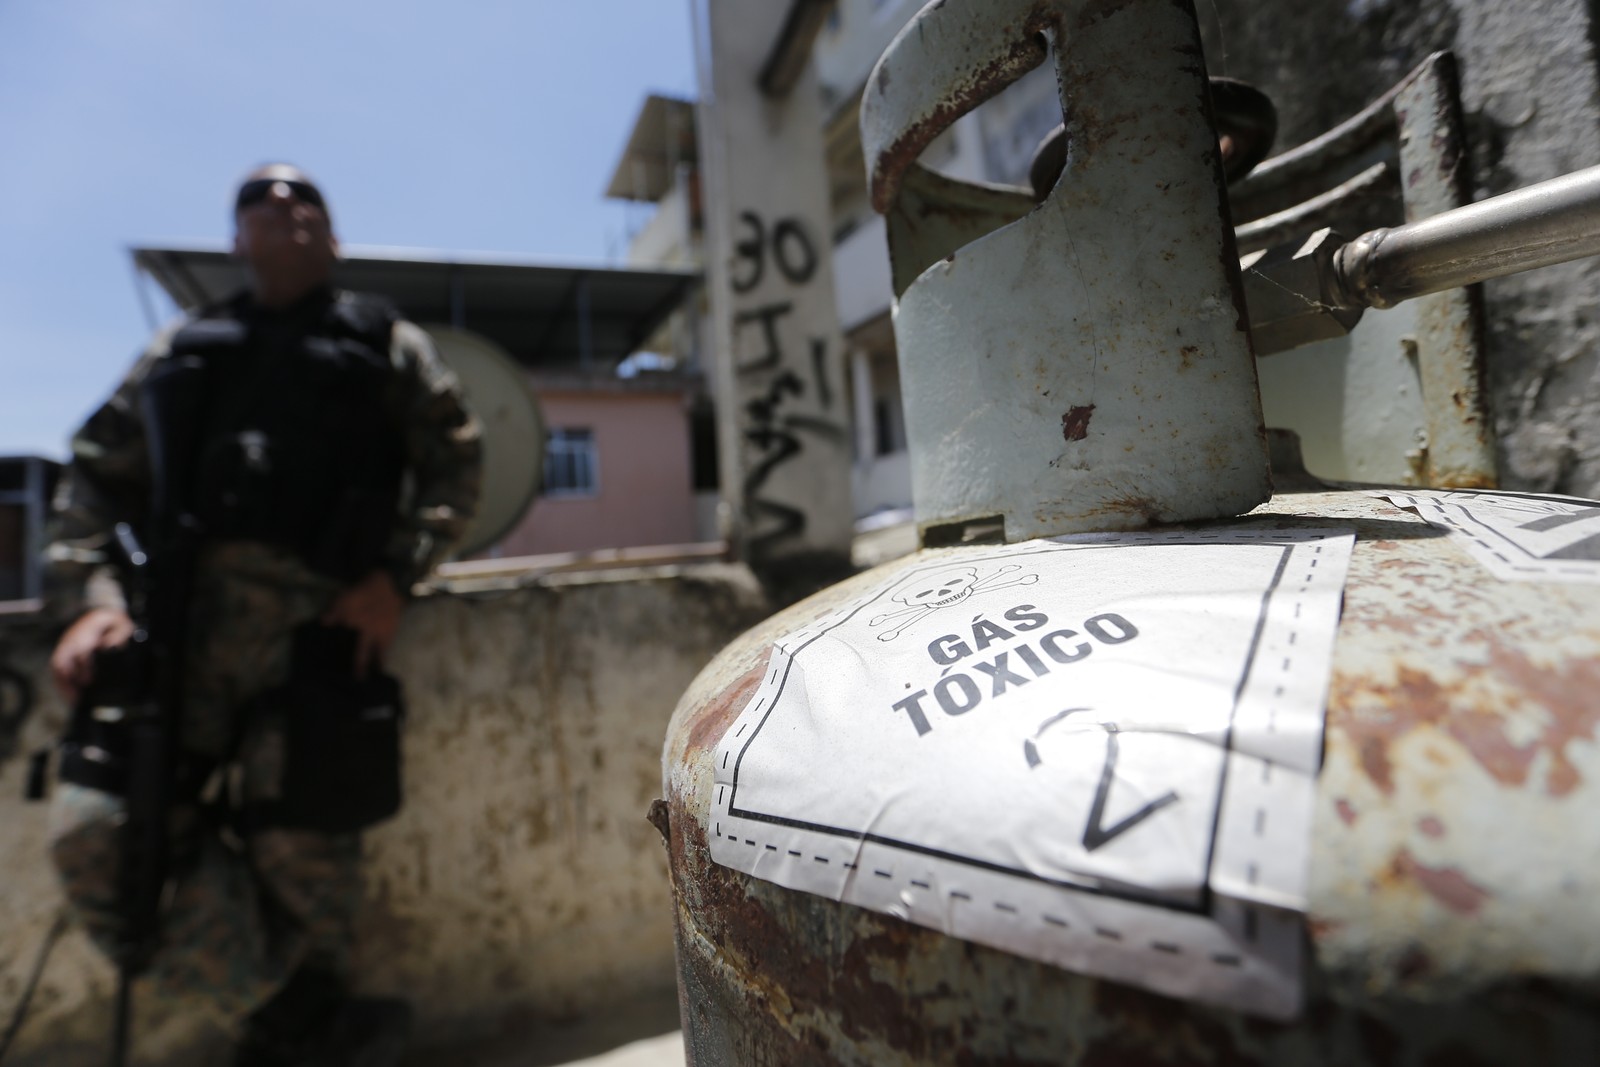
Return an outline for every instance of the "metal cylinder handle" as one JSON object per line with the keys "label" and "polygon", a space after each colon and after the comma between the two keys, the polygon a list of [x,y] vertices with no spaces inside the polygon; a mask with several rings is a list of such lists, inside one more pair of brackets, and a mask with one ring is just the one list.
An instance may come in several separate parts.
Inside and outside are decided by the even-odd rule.
{"label": "metal cylinder handle", "polygon": [[[872,202],[886,217],[897,302],[894,323],[907,423],[914,506],[925,545],[999,525],[1006,540],[1215,517],[1245,511],[1268,494],[1259,398],[1226,213],[1224,184],[1194,9],[1170,0],[935,0],[906,25],[879,60],[863,95],[861,124]],[[1053,55],[1068,148],[1062,179],[1038,205],[1027,192],[955,181],[916,164],[922,151],[956,120],[1045,60]]]}
{"label": "metal cylinder handle", "polygon": [[1046,60],[1048,52],[1043,35],[1058,28],[1064,6],[1060,0],[996,0],[980,5],[933,0],[906,24],[889,45],[867,80],[861,111],[861,129],[871,201],[877,211],[887,214],[906,172],[929,144],[961,117]]}

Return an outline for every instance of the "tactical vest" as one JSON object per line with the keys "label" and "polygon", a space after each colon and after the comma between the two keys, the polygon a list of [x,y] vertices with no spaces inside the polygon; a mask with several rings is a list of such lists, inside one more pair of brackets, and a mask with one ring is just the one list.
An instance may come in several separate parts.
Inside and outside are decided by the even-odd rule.
{"label": "tactical vest", "polygon": [[323,293],[278,317],[254,311],[247,295],[207,310],[173,335],[169,359],[198,358],[205,377],[203,411],[195,413],[200,444],[183,481],[192,487],[189,506],[207,540],[250,540],[288,548],[316,571],[348,582],[380,565],[397,520],[404,465],[403,437],[390,407],[396,376],[390,358],[390,339],[398,314],[384,301],[348,293]]}

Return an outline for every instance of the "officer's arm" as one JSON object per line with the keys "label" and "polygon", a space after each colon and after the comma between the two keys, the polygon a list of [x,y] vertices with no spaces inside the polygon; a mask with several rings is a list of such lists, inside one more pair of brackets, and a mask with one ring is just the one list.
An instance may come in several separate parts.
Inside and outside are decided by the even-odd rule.
{"label": "officer's arm", "polygon": [[149,367],[165,350],[165,334],[143,356],[109,399],[87,421],[71,441],[71,462],[63,474],[55,495],[45,555],[48,611],[59,623],[71,622],[52,655],[52,671],[60,688],[70,697],[89,680],[93,651],[124,642],[132,631],[123,592],[111,564],[112,527],[119,521],[141,526],[149,498],[149,465],[144,426],[137,405],[137,389]]}
{"label": "officer's arm", "polygon": [[463,404],[455,375],[443,365],[425,331],[404,320],[394,327],[391,356],[398,372],[394,414],[402,431],[413,489],[405,502],[402,519],[390,543],[386,562],[399,590],[404,594],[446,556],[463,535],[477,508],[481,471],[480,426]]}

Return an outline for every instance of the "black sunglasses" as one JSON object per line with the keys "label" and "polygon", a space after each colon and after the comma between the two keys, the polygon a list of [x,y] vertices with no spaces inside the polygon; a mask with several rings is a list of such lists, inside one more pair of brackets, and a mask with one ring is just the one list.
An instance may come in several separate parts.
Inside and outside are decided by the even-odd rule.
{"label": "black sunglasses", "polygon": [[240,211],[264,201],[274,185],[281,184],[286,185],[297,199],[304,204],[326,210],[325,201],[316,187],[307,182],[292,179],[274,178],[262,178],[248,181],[241,185],[237,194],[235,210]]}

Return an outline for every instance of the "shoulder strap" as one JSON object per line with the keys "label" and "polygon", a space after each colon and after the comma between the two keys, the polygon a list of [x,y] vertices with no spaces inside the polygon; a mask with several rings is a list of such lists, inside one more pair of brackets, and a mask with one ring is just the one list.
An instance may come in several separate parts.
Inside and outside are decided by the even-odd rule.
{"label": "shoulder strap", "polygon": [[390,345],[393,326],[402,317],[393,303],[384,297],[339,290],[330,306],[330,316],[342,332],[366,342],[379,351],[386,354]]}
{"label": "shoulder strap", "polygon": [[241,347],[249,332],[243,317],[243,303],[248,295],[242,290],[227,299],[204,306],[174,333],[169,344],[170,355],[196,355],[204,357],[218,350]]}

